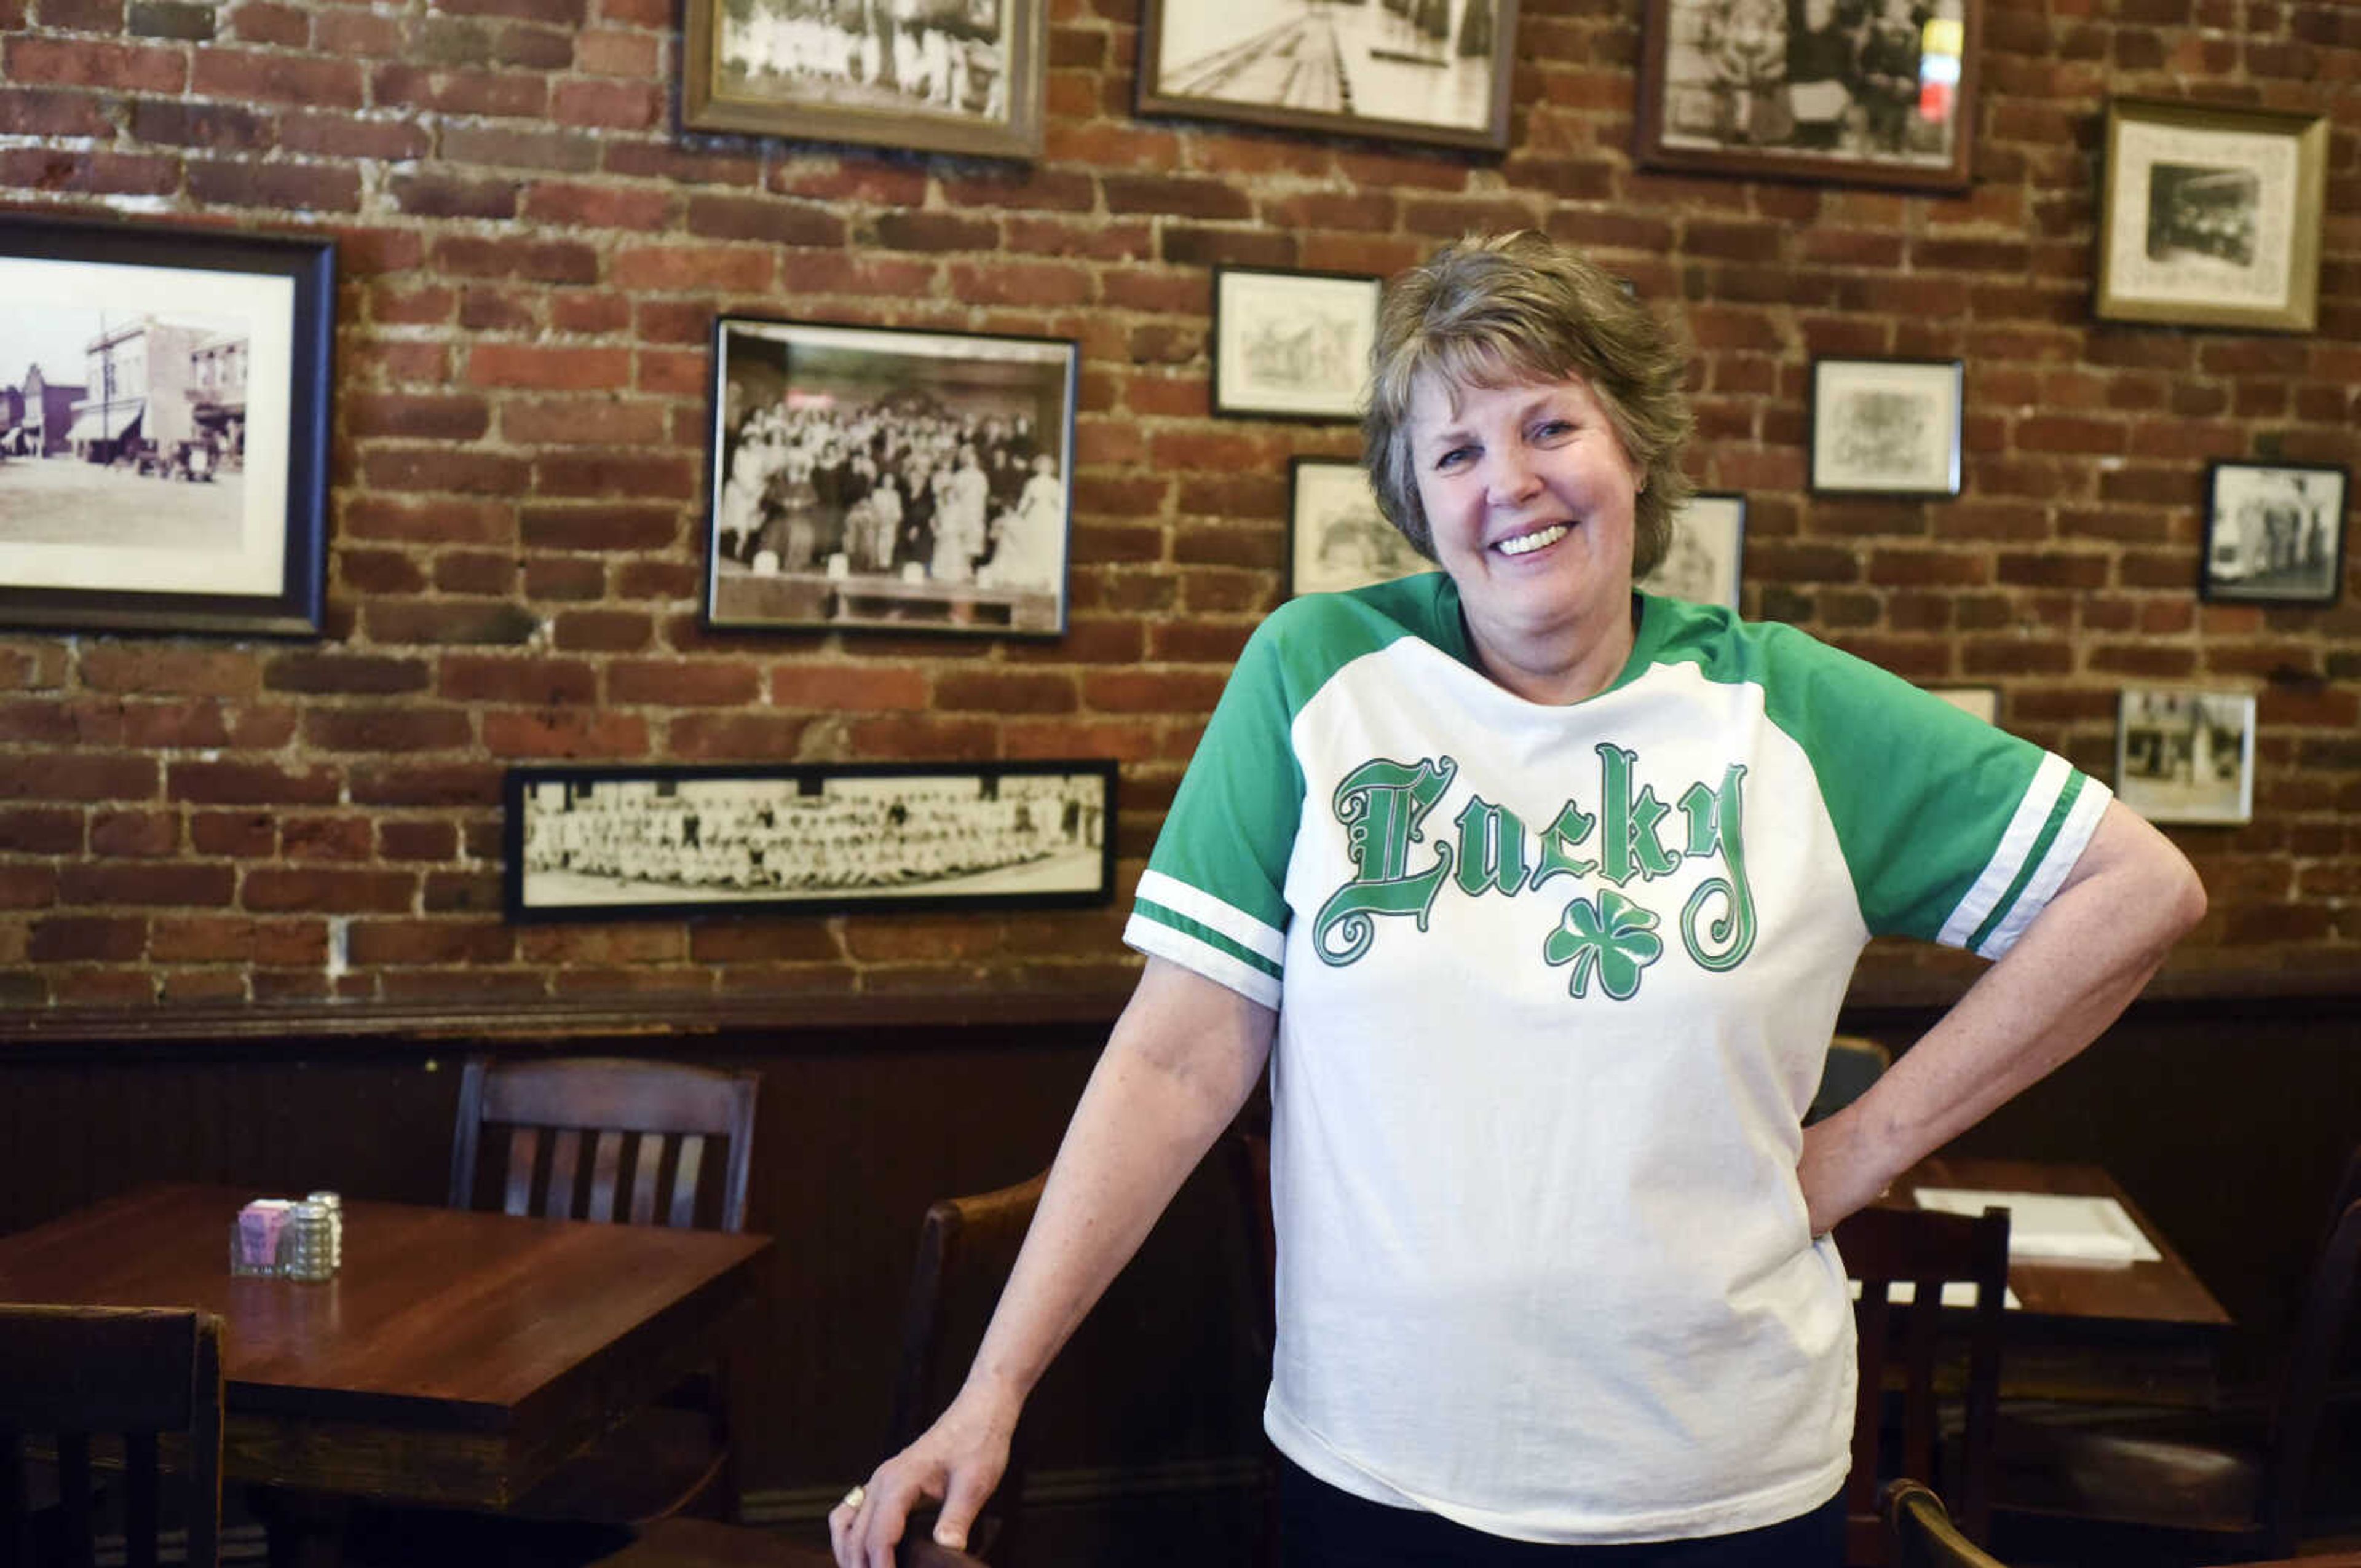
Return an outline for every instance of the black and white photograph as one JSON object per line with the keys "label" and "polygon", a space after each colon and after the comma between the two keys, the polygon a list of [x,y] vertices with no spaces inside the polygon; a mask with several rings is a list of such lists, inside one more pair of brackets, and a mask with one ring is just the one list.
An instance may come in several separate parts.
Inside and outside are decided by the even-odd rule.
{"label": "black and white photograph", "polygon": [[504,784],[505,909],[517,923],[887,908],[1078,907],[1103,905],[1113,896],[1116,765],[1109,760],[971,763],[526,767],[509,772]]}
{"label": "black and white photograph", "polygon": [[1290,460],[1289,595],[1348,590],[1421,573],[1433,568],[1385,518],[1365,467],[1357,461],[1298,456]]}
{"label": "black and white photograph", "polygon": [[1759,176],[1919,190],[1963,190],[1970,184],[1976,67],[1983,0],[1647,0],[1638,105],[1636,160],[1644,167],[1748,178]]}
{"label": "black and white photograph", "polygon": [[1137,107],[1142,116],[1168,115],[1497,150],[1508,147],[1517,0],[1147,0],[1141,20]]}
{"label": "black and white photograph", "polygon": [[1333,422],[1357,420],[1365,404],[1367,358],[1375,335],[1382,279],[1371,276],[1217,266],[1213,274],[1212,411],[1216,416]]}
{"label": "black and white photograph", "polygon": [[915,150],[1029,159],[1041,152],[1045,81],[1043,48],[1047,0],[686,0],[683,123],[690,129],[865,144]]}
{"label": "black and white photograph", "polygon": [[2000,696],[1998,688],[1987,685],[1927,687],[1929,694],[1988,723],[1998,724]]}
{"label": "black and white photograph", "polygon": [[2108,107],[2096,313],[2101,318],[2303,332],[2315,326],[2328,144],[2327,117],[2118,98]]}
{"label": "black and white photograph", "polygon": [[0,622],[77,629],[312,637],[321,630],[334,248],[331,242],[0,218]]}
{"label": "black and white photograph", "polygon": [[2153,823],[2240,824],[2251,821],[2257,704],[2253,695],[2239,692],[2127,687],[2119,696],[2115,794],[2125,805]]}
{"label": "black and white photograph", "polygon": [[1739,609],[1746,500],[1741,493],[1698,492],[1674,516],[1672,542],[1663,561],[1636,585],[1646,591],[1698,603]]}
{"label": "black and white photograph", "polygon": [[856,629],[1051,638],[1065,630],[1071,527],[1072,431],[1078,350],[1073,341],[844,327],[726,315],[716,321],[708,625],[734,630]]}
{"label": "black and white photograph", "polygon": [[2345,467],[2330,465],[2219,461],[2209,465],[2202,597],[2207,599],[2325,606],[2340,601],[2345,573],[2345,540],[2350,475]]}
{"label": "black and white photograph", "polygon": [[1960,361],[1815,357],[1811,366],[1809,488],[1816,493],[1952,497],[1960,493],[1964,364]]}

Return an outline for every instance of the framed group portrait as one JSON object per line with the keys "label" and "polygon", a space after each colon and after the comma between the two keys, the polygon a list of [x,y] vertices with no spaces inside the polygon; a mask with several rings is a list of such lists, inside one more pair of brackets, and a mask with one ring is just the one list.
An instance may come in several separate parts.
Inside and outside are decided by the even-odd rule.
{"label": "framed group portrait", "polygon": [[2344,579],[2350,471],[2342,466],[2306,463],[2217,461],[2208,465],[2202,598],[2213,600],[2330,606],[2340,601]]}
{"label": "framed group portrait", "polygon": [[1356,420],[1363,410],[1369,353],[1374,342],[1383,280],[1376,276],[1224,266],[1215,268],[1213,280],[1212,411],[1216,416],[1332,422]]}
{"label": "framed group portrait", "polygon": [[2114,99],[2108,105],[2105,137],[2105,174],[2101,203],[2096,314],[2108,319],[2307,333],[2316,325],[2329,139],[2328,117],[2136,99]]}
{"label": "framed group portrait", "polygon": [[1137,107],[1141,115],[1166,115],[1495,150],[1508,147],[1517,0],[1146,0],[1141,16]]}
{"label": "framed group portrait", "polygon": [[335,253],[330,239],[0,217],[0,623],[73,630],[306,637],[322,631]]}
{"label": "framed group portrait", "polygon": [[1286,591],[1290,597],[1312,592],[1342,591],[1418,574],[1433,566],[1384,516],[1365,466],[1357,461],[1300,456],[1290,459],[1289,569]]}
{"label": "framed group portrait", "polygon": [[2243,824],[2252,819],[2257,702],[2251,693],[2134,686],[2119,694],[2115,794],[2125,805],[2154,823]]}
{"label": "framed group portrait", "polygon": [[1672,539],[1663,561],[1635,586],[1653,592],[1699,603],[1739,609],[1746,499],[1740,493],[1700,491],[1674,516]]}
{"label": "framed group portrait", "polygon": [[1812,360],[1809,412],[1809,489],[1815,493],[1944,498],[1960,493],[1964,369],[1961,360],[1821,357]]}
{"label": "framed group portrait", "polygon": [[865,144],[914,150],[1031,159],[1043,148],[1045,0],[686,0],[682,121],[687,129]]}

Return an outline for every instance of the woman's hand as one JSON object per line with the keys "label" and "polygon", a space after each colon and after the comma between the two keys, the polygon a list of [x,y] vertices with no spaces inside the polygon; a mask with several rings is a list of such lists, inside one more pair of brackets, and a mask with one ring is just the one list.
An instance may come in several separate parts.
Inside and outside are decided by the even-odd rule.
{"label": "woman's hand", "polygon": [[1005,1471],[1016,1417],[1013,1407],[1004,1412],[964,1390],[937,1422],[906,1448],[885,1462],[828,1515],[832,1551],[840,1568],[895,1568],[895,1546],[902,1538],[910,1514],[924,1502],[940,1502],[933,1540],[939,1544],[964,1550],[973,1520]]}
{"label": "woman's hand", "polygon": [[1803,1130],[1803,1148],[1798,1163],[1798,1179],[1806,1206],[1810,1234],[1816,1239],[1828,1234],[1841,1220],[1875,1201],[1889,1188],[1893,1175],[1862,1144],[1858,1135],[1860,1120],[1849,1107]]}

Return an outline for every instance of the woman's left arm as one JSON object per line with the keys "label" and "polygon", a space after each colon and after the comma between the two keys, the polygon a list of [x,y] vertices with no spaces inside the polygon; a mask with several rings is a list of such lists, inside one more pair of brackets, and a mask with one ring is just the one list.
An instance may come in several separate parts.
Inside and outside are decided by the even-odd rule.
{"label": "woman's left arm", "polygon": [[2119,801],[2111,801],[2064,883],[2008,953],[1988,970],[1949,1012],[1856,1102],[1805,1131],[1799,1174],[1815,1236],[1877,1197],[1895,1178],[2080,1051],[2114,1021],[2157,971],[2169,948],[2203,916],[2206,894],[2192,867],[2166,838]]}

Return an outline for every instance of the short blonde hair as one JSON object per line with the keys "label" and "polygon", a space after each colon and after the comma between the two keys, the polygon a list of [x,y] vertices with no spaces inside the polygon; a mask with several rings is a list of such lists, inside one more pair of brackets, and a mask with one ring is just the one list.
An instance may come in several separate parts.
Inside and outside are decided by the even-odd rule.
{"label": "short blonde hair", "polygon": [[1577,252],[1532,230],[1456,240],[1387,285],[1372,353],[1369,406],[1364,419],[1365,464],[1388,519],[1423,556],[1435,558],[1431,526],[1420,500],[1410,445],[1410,409],[1416,383],[1430,372],[1454,385],[1490,388],[1528,380],[1554,382],[1579,376],[1595,392],[1641,479],[1634,510],[1634,577],[1646,576],[1669,549],[1673,514],[1693,493],[1680,456],[1695,423],[1683,392],[1686,358],[1672,333],[1620,281]]}

